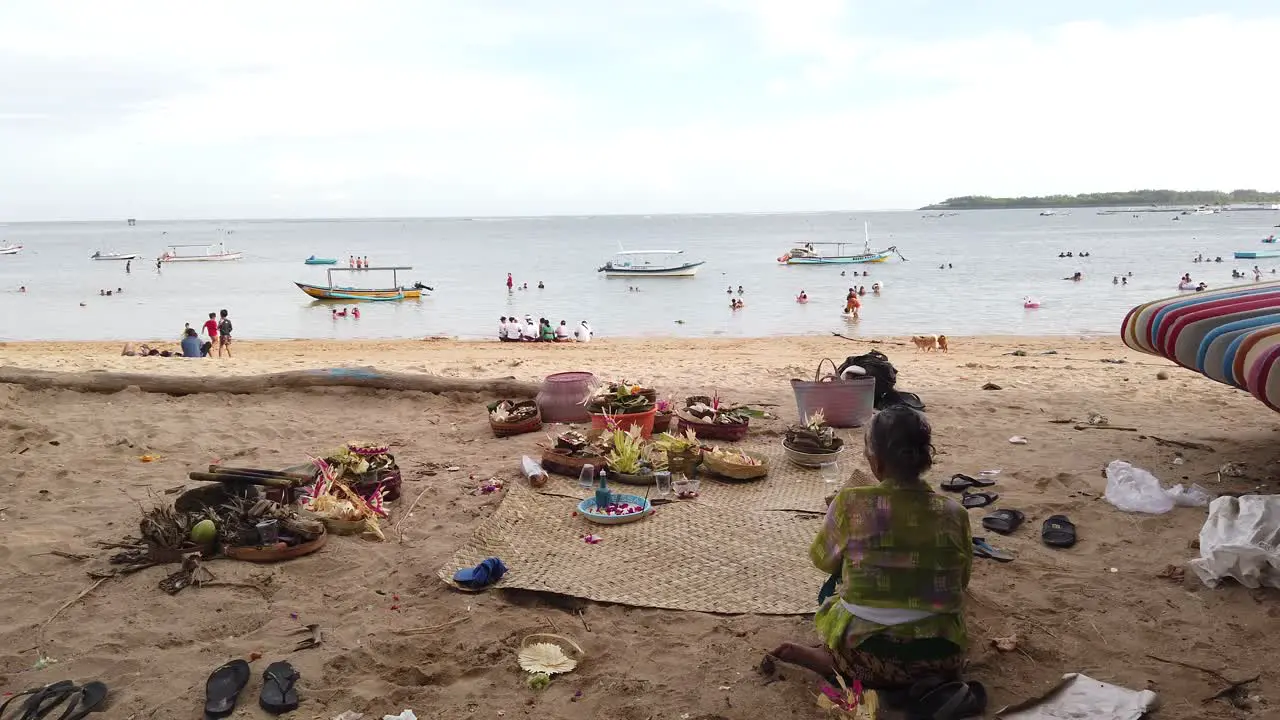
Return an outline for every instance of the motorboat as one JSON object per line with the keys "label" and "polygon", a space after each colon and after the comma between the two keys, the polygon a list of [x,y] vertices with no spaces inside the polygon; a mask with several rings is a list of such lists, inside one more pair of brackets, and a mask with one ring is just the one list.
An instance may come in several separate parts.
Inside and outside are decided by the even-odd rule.
{"label": "motorboat", "polygon": [[[324,286],[295,282],[296,286],[309,296],[319,300],[360,301],[390,301],[406,299],[419,299],[423,291],[432,291],[431,287],[415,282],[413,286],[400,286],[398,282],[398,271],[413,270],[410,266],[390,266],[386,267],[352,268],[329,268],[326,272],[329,286]],[[380,288],[360,288],[335,284],[333,273],[358,272],[363,279],[365,272],[388,271],[392,273],[392,281],[390,287]]]}
{"label": "motorboat", "polygon": [[1267,250],[1245,251],[1234,251],[1234,257],[1238,259],[1258,259],[1265,258],[1280,257],[1280,250],[1265,249]]}
{"label": "motorboat", "polygon": [[[179,244],[167,246],[166,251],[157,259],[162,263],[185,262],[211,262],[240,260],[244,254],[239,251],[228,251],[222,242],[214,244]],[[203,249],[203,253],[189,250],[193,248]]]}
{"label": "motorboat", "polygon": [[614,258],[598,269],[608,277],[690,277],[695,276],[699,267],[705,264],[705,261],[691,261],[683,257],[684,250],[644,250],[630,251],[622,250],[617,253]]}
{"label": "motorboat", "polygon": [[22,245],[0,245],[0,255],[15,255],[22,251],[23,247]]}
{"label": "motorboat", "polygon": [[337,263],[337,258],[321,258],[313,255],[304,260],[304,264],[311,265],[333,265]]}
{"label": "motorboat", "polygon": [[129,261],[139,258],[139,253],[130,253],[108,252],[97,251],[89,258],[98,261]]}

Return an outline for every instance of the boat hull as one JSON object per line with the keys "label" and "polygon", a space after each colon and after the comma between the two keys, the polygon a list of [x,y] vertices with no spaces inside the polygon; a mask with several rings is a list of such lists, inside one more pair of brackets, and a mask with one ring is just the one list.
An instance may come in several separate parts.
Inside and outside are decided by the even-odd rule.
{"label": "boat hull", "polygon": [[358,300],[384,300],[417,299],[421,297],[421,289],[411,288],[366,289],[344,288],[334,288],[294,282],[298,288],[310,297],[321,300],[349,301]]}
{"label": "boat hull", "polygon": [[115,254],[91,256],[91,259],[97,261],[130,261],[138,258],[140,254],[135,253],[131,254]]}
{"label": "boat hull", "polygon": [[23,246],[4,246],[0,248],[0,255],[14,255],[19,253],[23,248]]}
{"label": "boat hull", "polygon": [[1237,251],[1233,254],[1236,259],[1255,259],[1280,257],[1280,250],[1276,250],[1266,249],[1268,250],[1246,251]]}
{"label": "boat hull", "polygon": [[670,268],[655,268],[629,267],[607,265],[599,269],[608,277],[690,277],[695,276],[698,270],[705,262],[696,262]]}
{"label": "boat hull", "polygon": [[853,256],[807,257],[786,257],[783,263],[789,265],[815,265],[838,264],[860,264],[885,262],[892,256],[893,252],[886,251],[875,253]]}
{"label": "boat hull", "polygon": [[309,265],[334,265],[338,261],[334,258],[313,258],[304,260],[304,264]]}
{"label": "boat hull", "polygon": [[159,261],[163,263],[190,262],[216,262],[240,260],[243,256],[243,252],[233,252],[221,254],[200,256],[169,256],[171,257],[160,256]]}

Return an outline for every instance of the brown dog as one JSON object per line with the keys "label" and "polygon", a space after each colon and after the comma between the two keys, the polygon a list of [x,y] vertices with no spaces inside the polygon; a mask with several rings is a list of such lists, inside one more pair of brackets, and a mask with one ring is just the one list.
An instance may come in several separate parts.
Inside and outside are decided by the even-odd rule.
{"label": "brown dog", "polygon": [[946,335],[937,335],[937,346],[940,351],[945,353],[949,352],[948,341]]}
{"label": "brown dog", "polygon": [[911,340],[916,346],[918,350],[923,352],[932,351],[938,349],[938,336],[932,335],[912,336]]}

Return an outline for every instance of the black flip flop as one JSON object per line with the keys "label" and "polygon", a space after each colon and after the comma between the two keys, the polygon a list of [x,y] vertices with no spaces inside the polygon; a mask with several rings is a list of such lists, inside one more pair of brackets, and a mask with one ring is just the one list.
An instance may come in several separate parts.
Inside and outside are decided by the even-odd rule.
{"label": "black flip flop", "polygon": [[981,522],[984,528],[1002,534],[1009,534],[1014,532],[1022,523],[1025,519],[1024,513],[1015,509],[999,509],[983,517]]}
{"label": "black flip flop", "polygon": [[71,680],[56,682],[35,694],[23,706],[23,714],[18,716],[17,720],[41,720],[46,717],[78,690]]}
{"label": "black flip flop", "polygon": [[250,668],[247,662],[241,659],[236,659],[225,664],[215,670],[206,681],[206,694],[205,713],[207,718],[220,718],[228,716],[234,712],[239,694],[247,684],[251,674]]}
{"label": "black flip flop", "polygon": [[945,491],[952,492],[960,492],[973,487],[990,487],[997,483],[993,480],[979,479],[963,474],[957,473],[948,480],[944,481],[940,484],[940,488]]}
{"label": "black flip flop", "polygon": [[977,557],[991,559],[1001,562],[1011,562],[1015,559],[1011,554],[1004,550],[995,547],[986,542],[985,538],[981,537],[972,537],[973,549],[973,554]]}
{"label": "black flip flop", "polygon": [[63,714],[59,716],[59,720],[81,720],[87,715],[101,710],[109,692],[108,688],[104,683],[97,681],[92,681],[76,689],[75,693],[71,694],[68,705]]}
{"label": "black flip flop", "polygon": [[954,682],[926,683],[913,688],[906,713],[909,720],[952,720],[968,716],[960,714],[962,707],[972,704],[968,684],[957,681]]}
{"label": "black flip flop", "polygon": [[287,662],[279,661],[269,665],[263,674],[263,684],[260,695],[259,704],[261,708],[273,714],[279,714],[292,711],[298,708],[299,700],[295,687],[296,682],[301,675]]}
{"label": "black flip flop", "polygon": [[962,505],[967,509],[979,508],[988,506],[999,500],[999,494],[990,492],[974,492],[976,493],[965,492],[961,497]]}
{"label": "black flip flop", "polygon": [[[19,692],[9,697],[0,707],[0,717],[4,717],[4,713],[14,701],[21,697],[27,696],[27,700],[20,706],[20,714],[11,716],[9,720],[20,720],[30,716],[32,712],[37,710],[53,696],[65,697],[64,693],[68,692],[75,686],[71,680],[63,680],[49,685],[33,688]],[[47,712],[52,706],[51,704],[43,710]]]}
{"label": "black flip flop", "polygon": [[1076,526],[1064,515],[1054,515],[1045,520],[1042,529],[1042,540],[1044,544],[1052,547],[1067,548],[1073,547],[1077,540]]}

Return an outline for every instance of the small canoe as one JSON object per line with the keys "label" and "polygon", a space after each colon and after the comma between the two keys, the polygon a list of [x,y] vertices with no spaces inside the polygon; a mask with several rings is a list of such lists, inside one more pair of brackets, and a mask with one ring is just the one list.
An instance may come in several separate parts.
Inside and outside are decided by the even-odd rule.
{"label": "small canoe", "polygon": [[1280,250],[1276,250],[1266,249],[1268,250],[1244,251],[1235,251],[1233,256],[1237,259],[1260,259],[1265,258],[1280,257]]}
{"label": "small canoe", "polygon": [[311,265],[331,265],[336,264],[337,260],[336,258],[319,258],[315,256],[312,256],[304,260],[304,264]]}

